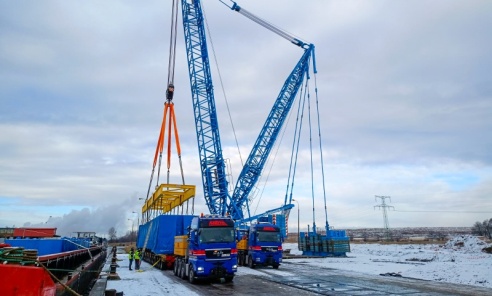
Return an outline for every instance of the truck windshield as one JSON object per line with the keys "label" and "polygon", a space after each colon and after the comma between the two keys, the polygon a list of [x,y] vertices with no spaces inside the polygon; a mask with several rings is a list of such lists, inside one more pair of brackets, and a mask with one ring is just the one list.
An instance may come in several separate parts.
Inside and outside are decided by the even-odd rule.
{"label": "truck windshield", "polygon": [[262,231],[258,231],[257,234],[257,240],[260,242],[281,242],[281,237],[279,232],[273,232],[269,231],[269,232]]}
{"label": "truck windshield", "polygon": [[200,236],[200,243],[223,242],[227,243],[230,242],[234,242],[235,240],[234,232],[234,228],[226,227],[214,227],[212,228],[201,228],[199,238]]}

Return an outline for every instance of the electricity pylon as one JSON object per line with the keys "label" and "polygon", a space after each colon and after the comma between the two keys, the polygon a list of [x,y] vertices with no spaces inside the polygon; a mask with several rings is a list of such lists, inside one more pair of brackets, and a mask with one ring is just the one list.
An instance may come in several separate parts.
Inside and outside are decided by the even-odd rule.
{"label": "electricity pylon", "polygon": [[389,196],[381,196],[375,195],[376,202],[379,197],[381,200],[381,204],[379,205],[374,206],[374,208],[378,207],[383,209],[384,228],[385,228],[386,239],[389,240],[391,236],[390,231],[388,219],[387,210],[389,208],[395,208],[392,206],[390,206],[386,204],[385,200],[388,199],[391,201],[391,197]]}

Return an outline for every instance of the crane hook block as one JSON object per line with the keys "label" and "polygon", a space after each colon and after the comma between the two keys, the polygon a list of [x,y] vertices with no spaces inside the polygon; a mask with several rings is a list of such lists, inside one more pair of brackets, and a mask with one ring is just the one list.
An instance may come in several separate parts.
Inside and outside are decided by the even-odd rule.
{"label": "crane hook block", "polygon": [[166,97],[167,101],[172,101],[174,92],[174,86],[173,84],[169,84],[166,92]]}

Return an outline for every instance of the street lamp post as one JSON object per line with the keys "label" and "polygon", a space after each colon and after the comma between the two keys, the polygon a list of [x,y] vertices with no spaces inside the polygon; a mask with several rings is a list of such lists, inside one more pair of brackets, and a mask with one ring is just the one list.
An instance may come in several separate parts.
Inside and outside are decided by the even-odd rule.
{"label": "street lamp post", "polygon": [[300,211],[299,202],[297,200],[293,199],[291,200],[294,201],[297,203],[298,211],[298,237],[297,235],[298,242],[298,246],[300,242]]}
{"label": "street lamp post", "polygon": [[132,221],[131,236],[130,235],[131,242],[133,242],[134,232],[134,220],[132,219],[128,219],[126,220]]}
{"label": "street lamp post", "polygon": [[139,216],[137,212],[135,211],[131,212],[134,214],[137,214],[137,225],[138,227],[140,222],[139,221]]}
{"label": "street lamp post", "polygon": [[132,213],[137,215],[137,229],[135,235],[135,243],[136,245],[137,241],[138,234],[140,227],[139,228],[140,224],[140,219],[139,221],[140,216],[139,216],[138,212],[134,211],[132,211]]}

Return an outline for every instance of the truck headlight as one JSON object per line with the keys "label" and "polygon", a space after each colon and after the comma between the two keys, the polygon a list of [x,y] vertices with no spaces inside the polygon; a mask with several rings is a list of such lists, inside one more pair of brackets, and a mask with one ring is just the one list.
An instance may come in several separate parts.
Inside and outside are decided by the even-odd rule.
{"label": "truck headlight", "polygon": [[204,267],[197,267],[197,271],[202,272],[204,271]]}

